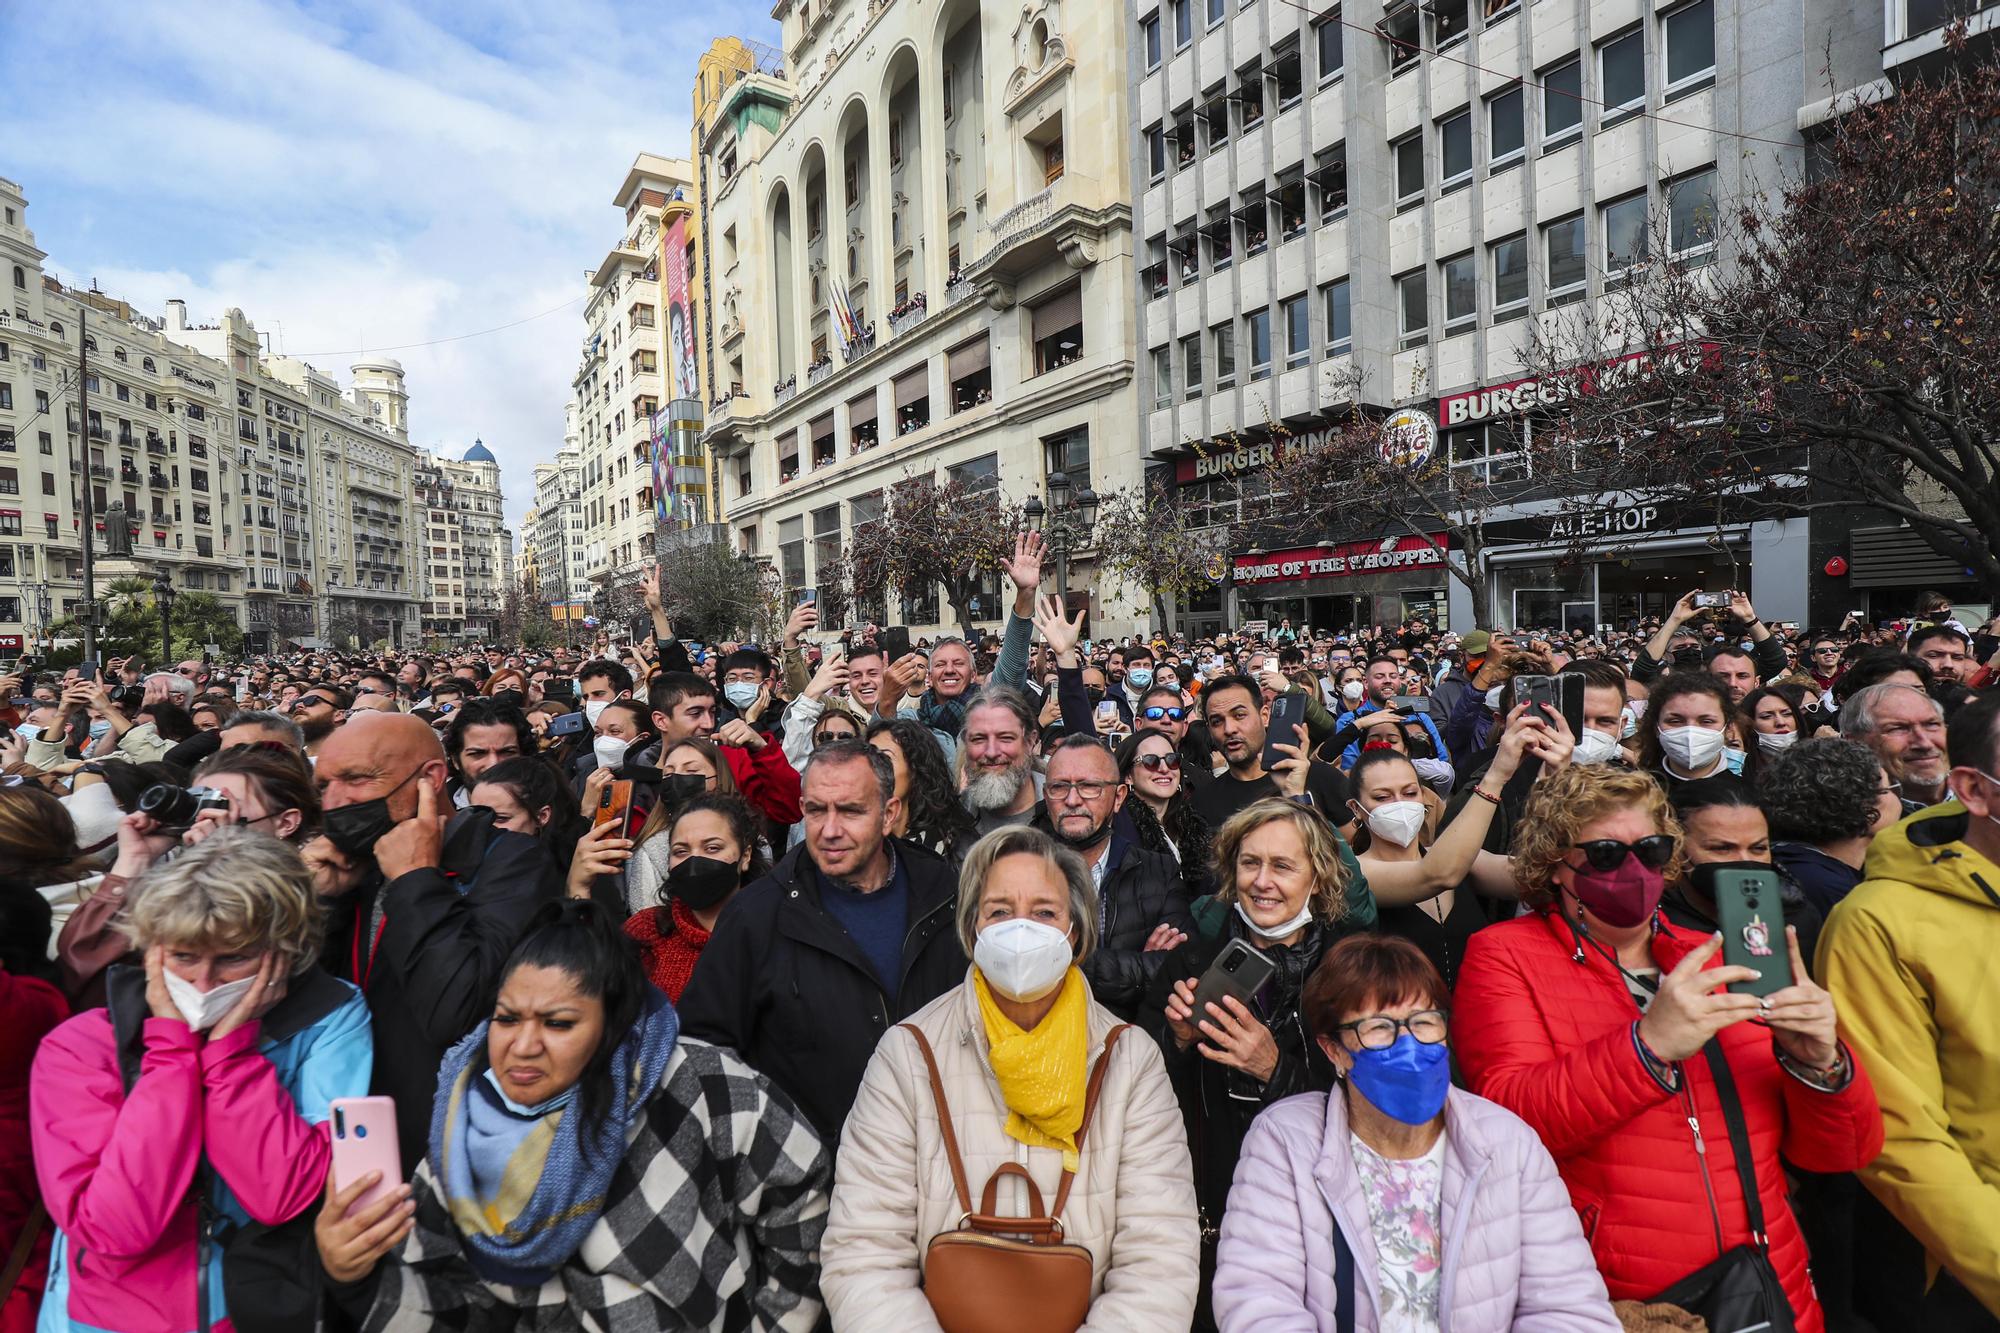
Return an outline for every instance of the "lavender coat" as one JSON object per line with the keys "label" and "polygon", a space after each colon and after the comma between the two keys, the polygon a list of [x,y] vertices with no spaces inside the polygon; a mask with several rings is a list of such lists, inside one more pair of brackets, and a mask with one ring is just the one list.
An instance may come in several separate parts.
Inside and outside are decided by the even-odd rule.
{"label": "lavender coat", "polygon": [[[1441,1333],[1619,1333],[1620,1329],[1567,1191],[1548,1152],[1525,1122],[1496,1104],[1453,1087],[1447,1098],[1441,1224],[1444,1239]],[[1245,1140],[1221,1228],[1212,1306],[1222,1333],[1332,1333],[1336,1326],[1333,1225],[1348,1237],[1356,1265],[1356,1333],[1378,1329],[1376,1253],[1366,1200],[1351,1155],[1345,1100],[1338,1094],[1308,1093],[1280,1101],[1257,1118]]]}

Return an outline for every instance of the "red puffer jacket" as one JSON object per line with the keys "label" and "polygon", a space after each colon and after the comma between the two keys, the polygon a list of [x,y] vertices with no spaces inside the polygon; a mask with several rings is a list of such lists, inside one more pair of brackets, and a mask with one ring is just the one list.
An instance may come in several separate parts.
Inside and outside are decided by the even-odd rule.
{"label": "red puffer jacket", "polygon": [[[1751,1237],[1743,1191],[1713,1077],[1700,1057],[1681,1064],[1680,1092],[1668,1092],[1650,1075],[1630,1033],[1641,1012],[1613,963],[1595,947],[1582,947],[1567,920],[1552,911],[1491,926],[1473,936],[1457,980],[1452,1030],[1453,1052],[1473,1091],[1515,1112],[1537,1131],[1558,1164],[1613,1300],[1650,1297]],[[1767,1030],[1746,1021],[1723,1030],[1721,1037],[1745,1112],[1774,1265],[1796,1314],[1799,1333],[1820,1333],[1824,1324],[1812,1287],[1804,1238],[1787,1204],[1780,1158],[1817,1173],[1855,1171],[1875,1157],[1883,1142],[1882,1120],[1872,1087],[1857,1062],[1849,1086],[1837,1093],[1817,1092],[1780,1068]],[[1659,923],[1653,954],[1664,973],[1702,943],[1703,936]],[[1689,1118],[1698,1121],[1704,1157]]]}

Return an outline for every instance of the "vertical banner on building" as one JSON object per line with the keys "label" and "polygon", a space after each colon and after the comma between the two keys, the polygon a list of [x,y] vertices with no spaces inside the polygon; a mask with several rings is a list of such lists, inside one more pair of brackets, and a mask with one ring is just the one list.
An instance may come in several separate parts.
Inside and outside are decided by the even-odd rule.
{"label": "vertical banner on building", "polygon": [[670,386],[672,398],[693,400],[698,397],[698,376],[695,357],[687,261],[687,215],[675,218],[668,231],[665,243],[667,326],[669,340]]}
{"label": "vertical banner on building", "polygon": [[667,444],[662,412],[656,409],[649,417],[652,486],[655,498],[655,521],[666,522],[672,514],[672,505],[667,486],[669,467],[666,457]]}

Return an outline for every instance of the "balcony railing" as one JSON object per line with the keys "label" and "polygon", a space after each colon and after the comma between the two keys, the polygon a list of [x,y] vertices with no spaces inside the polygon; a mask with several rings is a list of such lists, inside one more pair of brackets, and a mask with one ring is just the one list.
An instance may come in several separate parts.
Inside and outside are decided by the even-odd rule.
{"label": "balcony railing", "polygon": [[920,324],[928,317],[927,294],[919,292],[913,295],[893,310],[888,317],[888,323],[893,333],[899,336]]}
{"label": "balcony railing", "polygon": [[797,392],[797,378],[793,376],[775,385],[773,392],[775,402],[781,404],[790,400]]}
{"label": "balcony railing", "polygon": [[834,373],[835,365],[829,353],[825,358],[810,365],[807,372],[807,386],[818,385]]}

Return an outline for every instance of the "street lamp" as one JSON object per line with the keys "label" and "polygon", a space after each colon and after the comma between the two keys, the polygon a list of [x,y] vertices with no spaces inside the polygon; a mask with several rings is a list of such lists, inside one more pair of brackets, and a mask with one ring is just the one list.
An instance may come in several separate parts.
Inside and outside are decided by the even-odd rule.
{"label": "street lamp", "polygon": [[1069,588],[1068,560],[1071,550],[1088,546],[1100,505],[1099,497],[1087,484],[1073,492],[1072,483],[1065,473],[1059,470],[1048,474],[1045,482],[1048,498],[1046,505],[1038,496],[1030,496],[1024,505],[1024,513],[1031,527],[1043,533],[1056,559],[1059,592],[1066,612]]}
{"label": "street lamp", "polygon": [[176,592],[172,584],[170,574],[162,572],[154,576],[153,589],[156,603],[160,610],[162,623],[163,665],[171,666],[173,655],[171,635],[171,614]]}

